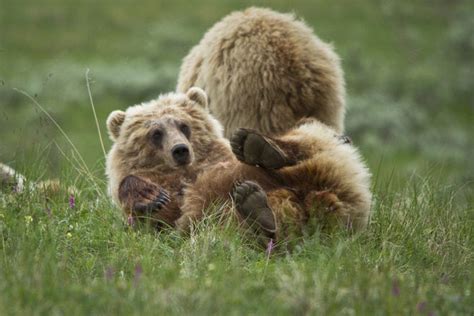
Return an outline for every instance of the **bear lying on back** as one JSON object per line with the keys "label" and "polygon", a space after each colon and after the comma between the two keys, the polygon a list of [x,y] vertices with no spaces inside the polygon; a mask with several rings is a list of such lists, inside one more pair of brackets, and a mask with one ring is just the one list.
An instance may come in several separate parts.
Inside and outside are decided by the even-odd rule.
{"label": "bear lying on back", "polygon": [[107,171],[110,193],[114,201],[123,208],[125,213],[136,218],[147,217],[157,222],[188,230],[192,223],[201,219],[204,210],[217,200],[224,201],[233,200],[238,215],[242,222],[255,228],[260,237],[282,239],[291,231],[301,231],[309,221],[315,219],[323,225],[332,225],[336,222],[355,229],[366,227],[370,209],[371,195],[369,188],[370,176],[357,151],[347,140],[316,120],[308,120],[279,137],[269,137],[248,129],[238,129],[229,141],[223,137],[221,125],[207,111],[207,96],[200,88],[191,88],[186,94],[172,93],[161,96],[155,100],[128,108],[126,112],[112,111],[107,121],[107,127],[114,144],[107,158]]}
{"label": "bear lying on back", "polygon": [[285,132],[294,127],[300,119],[308,117],[315,118],[342,134],[344,128],[345,98],[344,78],[339,58],[330,45],[319,39],[307,25],[290,14],[284,14],[261,8],[248,8],[248,9],[231,13],[213,26],[183,60],[176,90],[185,93],[190,87],[197,86],[203,88],[209,95],[211,113],[225,126],[225,136],[230,137],[235,129],[242,127],[252,128],[268,134]]}

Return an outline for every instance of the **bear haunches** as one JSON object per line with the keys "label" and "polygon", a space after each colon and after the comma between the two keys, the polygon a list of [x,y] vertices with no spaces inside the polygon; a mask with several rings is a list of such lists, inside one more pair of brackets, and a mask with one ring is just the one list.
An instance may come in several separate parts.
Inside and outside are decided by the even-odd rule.
{"label": "bear haunches", "polygon": [[284,132],[294,127],[299,120],[306,117],[315,118],[342,134],[344,128],[345,100],[345,84],[339,58],[330,45],[320,40],[304,22],[296,20],[293,15],[277,13],[268,9],[250,8],[244,11],[231,13],[213,26],[183,60],[176,90],[183,93],[193,86],[201,87],[208,93],[210,101],[209,107],[211,112],[225,127],[225,136],[230,137],[236,128],[243,127],[256,129],[266,134],[272,134]]}
{"label": "bear haunches", "polygon": [[[217,200],[228,201],[233,193],[238,213],[245,224],[256,220],[260,237],[283,239],[292,231],[302,231],[309,220],[315,219],[324,225],[338,222],[355,229],[360,229],[366,226],[370,208],[371,194],[369,190],[370,174],[362,162],[356,149],[331,129],[315,120],[307,120],[281,136],[273,138],[248,129],[239,129],[232,138],[232,145],[223,137],[220,125],[205,109],[206,94],[201,89],[193,88],[186,94],[166,94],[150,102],[131,107],[125,112],[115,110],[108,119],[108,128],[114,144],[107,158],[107,172],[110,192],[115,202],[123,208],[126,214],[139,218],[144,217],[187,231],[192,223],[201,219],[204,211]],[[186,144],[193,155],[189,162],[182,164],[174,163],[171,152],[176,142],[172,139],[187,140]],[[161,146],[157,146],[152,135],[157,127],[162,133]],[[189,128],[189,137],[179,128],[185,123]],[[124,119],[114,119],[115,115]],[[232,212],[231,208],[224,212]]]}

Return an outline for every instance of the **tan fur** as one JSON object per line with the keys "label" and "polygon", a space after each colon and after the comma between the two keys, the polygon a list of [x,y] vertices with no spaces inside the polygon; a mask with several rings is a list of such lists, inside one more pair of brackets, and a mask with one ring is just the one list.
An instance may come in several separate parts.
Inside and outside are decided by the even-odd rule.
{"label": "tan fur", "polygon": [[[352,145],[342,141],[334,130],[315,120],[308,120],[279,137],[271,139],[295,164],[280,169],[270,170],[245,164],[237,160],[231,150],[229,143],[222,135],[217,122],[203,107],[204,97],[194,98],[202,103],[191,101],[192,94],[178,94],[165,95],[153,101],[129,108],[121,126],[108,126],[114,130],[121,130],[107,158],[107,172],[110,192],[114,201],[124,209],[125,213],[137,217],[146,216],[186,231],[193,222],[202,218],[204,210],[216,201],[229,201],[234,184],[238,181],[252,180],[258,183],[267,193],[269,203],[277,219],[278,236],[286,236],[290,230],[301,231],[313,217],[322,223],[338,222],[355,229],[366,227],[370,209],[371,195],[369,188],[370,176],[357,151]],[[192,162],[185,166],[173,166],[164,156],[170,148],[158,148],[151,143],[148,136],[154,122],[162,122],[164,117],[186,122],[192,127],[189,142],[194,154]],[[163,205],[144,214],[136,210],[136,205],[161,200],[166,195],[170,197]],[[171,125],[167,125],[171,129],[175,128]]]}
{"label": "tan fur", "polygon": [[256,129],[267,134],[284,132],[295,126],[300,119],[306,117],[313,117],[342,133],[344,129],[345,99],[345,84],[339,58],[330,45],[319,39],[307,25],[290,14],[283,14],[260,8],[250,8],[246,10],[232,13],[213,26],[183,60],[177,86],[177,92],[184,92],[193,86],[199,86],[208,92],[210,112],[225,126],[225,134],[228,138],[236,128],[245,127]]}

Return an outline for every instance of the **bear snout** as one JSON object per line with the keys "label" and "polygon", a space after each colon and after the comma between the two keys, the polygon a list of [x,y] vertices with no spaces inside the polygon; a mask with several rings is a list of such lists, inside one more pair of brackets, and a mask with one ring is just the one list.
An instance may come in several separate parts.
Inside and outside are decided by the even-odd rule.
{"label": "bear snout", "polygon": [[183,144],[178,144],[173,147],[171,151],[172,152],[172,156],[175,161],[178,165],[183,165],[189,163],[190,159],[190,151],[187,145]]}

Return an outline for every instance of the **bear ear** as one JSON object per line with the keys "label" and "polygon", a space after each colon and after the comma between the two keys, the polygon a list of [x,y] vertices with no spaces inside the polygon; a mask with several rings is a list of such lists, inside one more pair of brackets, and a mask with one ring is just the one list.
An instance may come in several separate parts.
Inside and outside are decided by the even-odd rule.
{"label": "bear ear", "polygon": [[203,107],[203,108],[207,108],[208,103],[207,98],[205,91],[198,87],[191,87],[187,92],[186,94],[189,99],[197,103]]}
{"label": "bear ear", "polygon": [[116,110],[118,111],[113,111],[108,117],[106,123],[110,138],[114,141],[119,137],[121,125],[122,125],[125,119],[126,113],[122,111]]}

